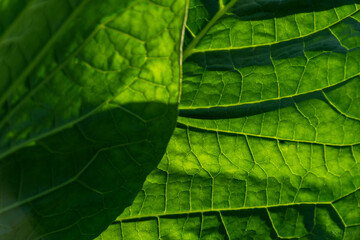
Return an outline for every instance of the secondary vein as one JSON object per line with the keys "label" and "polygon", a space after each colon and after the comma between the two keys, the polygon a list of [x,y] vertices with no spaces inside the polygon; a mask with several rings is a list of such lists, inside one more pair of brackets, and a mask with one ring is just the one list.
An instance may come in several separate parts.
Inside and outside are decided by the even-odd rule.
{"label": "secondary vein", "polygon": [[2,106],[6,100],[13,92],[18,87],[20,83],[22,83],[37,65],[39,61],[43,58],[48,51],[63,33],[67,28],[71,22],[81,11],[89,1],[90,0],[84,0],[71,14],[61,26],[58,30],[48,41],[34,58],[34,59],[24,70],[11,84],[11,85],[3,94],[0,98],[0,106]]}
{"label": "secondary vein", "polygon": [[224,7],[217,12],[214,16],[206,25],[200,32],[190,43],[187,47],[185,51],[184,50],[183,61],[184,61],[191,55],[193,54],[193,50],[204,36],[205,36],[209,29],[232,7],[238,0],[232,0]]}

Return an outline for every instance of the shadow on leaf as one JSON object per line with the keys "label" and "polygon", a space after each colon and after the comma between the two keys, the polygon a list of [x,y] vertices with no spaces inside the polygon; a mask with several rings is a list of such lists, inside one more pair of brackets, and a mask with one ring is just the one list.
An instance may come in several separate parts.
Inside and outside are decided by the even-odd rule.
{"label": "shadow on leaf", "polygon": [[0,239],[90,239],[95,237],[103,231],[125,208],[131,204],[137,193],[141,188],[146,176],[156,167],[162,156],[175,126],[177,111],[177,106],[154,102],[146,103],[132,103],[120,106],[113,106],[90,117],[70,127],[38,141],[11,154],[1,161],[0,170],[1,203],[0,216]]}

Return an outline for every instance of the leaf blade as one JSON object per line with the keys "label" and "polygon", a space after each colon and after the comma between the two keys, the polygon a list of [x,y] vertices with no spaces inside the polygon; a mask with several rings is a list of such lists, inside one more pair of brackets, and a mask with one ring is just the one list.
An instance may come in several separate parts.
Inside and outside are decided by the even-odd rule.
{"label": "leaf blade", "polygon": [[[1,107],[0,147],[1,151],[0,174],[2,191],[0,205],[1,237],[12,239],[90,239],[95,237],[127,206],[140,188],[146,176],[161,158],[176,122],[180,72],[179,64],[180,52],[180,42],[184,4],[176,1],[95,1],[83,8],[64,31],[44,58],[32,64],[37,65],[22,84],[15,83],[16,92],[11,94],[6,106]],[[33,10],[44,6],[35,1],[28,9]],[[11,63],[2,52],[2,60]],[[150,24],[154,18],[158,20],[157,24]],[[54,1],[46,1],[45,5],[54,4]],[[60,4],[75,2],[55,1]]]}
{"label": "leaf blade", "polygon": [[[164,156],[157,169],[150,174],[134,202],[117,220],[111,227],[121,226],[121,236],[117,234],[117,239],[161,238],[166,239],[242,239],[315,238],[350,239],[359,232],[358,208],[359,176],[358,158],[359,152],[359,141],[354,133],[358,132],[358,77],[357,62],[346,62],[355,56],[358,47],[357,34],[351,35],[357,30],[357,12],[352,2],[319,2],[316,11],[302,14],[310,18],[303,20],[303,24],[312,20],[310,15],[323,17],[311,33],[300,39],[285,38],[285,42],[272,45],[268,48],[255,45],[255,41],[262,41],[259,35],[254,39],[254,47],[250,36],[237,34],[251,44],[245,45],[244,51],[224,50],[218,46],[229,44],[227,32],[221,33],[226,18],[220,20],[219,31],[198,42],[199,48],[204,46],[206,53],[195,53],[187,58],[184,64],[184,79],[178,124]],[[260,7],[268,7],[275,3],[294,6],[279,17],[280,21],[291,23],[294,13],[301,15],[302,10],[295,7],[301,1],[274,1],[268,4],[260,1]],[[250,18],[264,13],[261,8],[253,12],[247,12],[236,21],[253,22]],[[287,66],[306,66],[306,58],[313,59],[311,70],[306,73],[303,69],[297,72]],[[193,24],[197,16],[190,10],[189,30],[196,38],[199,32]],[[283,89],[291,85],[290,77],[297,80],[293,90],[283,93]],[[202,1],[193,1],[194,9],[207,9]],[[338,14],[340,20],[328,21],[328,14]],[[249,76],[247,89],[241,85],[243,76]],[[266,74],[273,76],[273,84],[266,85]],[[248,98],[241,100],[242,89],[249,91]],[[282,87],[276,78],[277,74],[284,74]],[[215,51],[208,51],[212,36]],[[329,57],[333,71],[326,70]],[[275,66],[282,64],[286,66],[275,72]],[[211,21],[200,15],[201,23]],[[347,61],[336,61],[338,57]],[[250,85],[258,82],[259,87]],[[273,56],[273,49],[279,51]],[[277,9],[269,9],[272,14]],[[307,84],[301,86],[300,81]],[[242,3],[254,4],[248,1]],[[233,17],[233,11],[228,17]],[[298,49],[300,54],[294,54]]]}

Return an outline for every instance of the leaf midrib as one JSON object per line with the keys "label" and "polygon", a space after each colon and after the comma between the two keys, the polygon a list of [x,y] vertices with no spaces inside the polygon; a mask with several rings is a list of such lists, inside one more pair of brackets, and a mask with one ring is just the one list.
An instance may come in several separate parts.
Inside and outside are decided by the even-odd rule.
{"label": "leaf midrib", "polygon": [[6,37],[12,30],[24,15],[27,11],[32,5],[36,0],[32,0],[27,3],[27,4],[13,20],[8,27],[0,36],[0,43],[2,42],[5,37],[6,39]]}
{"label": "leaf midrib", "polygon": [[224,15],[228,12],[227,11],[239,0],[231,0],[228,4],[218,11],[214,16],[206,25],[200,32],[189,44],[184,52],[183,57],[183,61],[185,61],[189,56],[193,54],[193,50],[202,38],[206,35],[209,30],[217,21],[219,19]]}
{"label": "leaf midrib", "polygon": [[283,138],[274,136],[270,136],[258,134],[248,133],[242,132],[238,132],[227,130],[218,129],[212,128],[202,127],[198,125],[193,124],[180,121],[182,120],[178,118],[178,127],[183,128],[191,128],[200,130],[210,132],[222,133],[232,135],[237,135],[246,136],[271,140],[282,141],[298,143],[312,144],[324,146],[335,147],[351,147],[360,145],[360,142],[358,142],[347,144],[326,143],[324,142],[306,140],[302,140]]}
{"label": "leaf midrib", "polygon": [[300,202],[296,203],[278,204],[261,206],[239,207],[233,208],[235,207],[223,208],[205,209],[201,210],[170,212],[164,213],[152,214],[140,215],[142,214],[132,216],[122,217],[118,217],[113,224],[115,224],[118,222],[131,221],[149,218],[167,217],[183,215],[199,214],[210,213],[229,212],[242,211],[251,210],[275,208],[286,207],[290,207],[307,205],[326,206],[333,206],[333,202],[337,201],[335,199],[334,201],[326,202]]}
{"label": "leaf midrib", "polygon": [[[212,213],[229,212],[251,210],[262,209],[266,209],[286,207],[290,207],[307,205],[324,206],[330,206],[334,209],[341,219],[341,216],[334,205],[334,203],[343,199],[360,190],[360,187],[353,190],[334,199],[330,201],[316,202],[293,202],[281,204],[276,204],[256,206],[252,206],[246,207],[247,206],[239,207],[233,207],[229,206],[228,208],[211,208],[199,210],[178,211],[170,212],[165,212],[154,214],[146,214],[142,215],[140,212],[138,215],[119,217],[112,223],[115,224],[120,222],[133,221],[150,218],[155,218],[176,216],[183,215],[197,214]],[[344,225],[349,227],[354,225],[348,225],[342,220]]]}
{"label": "leaf midrib", "polygon": [[0,129],[4,126],[6,122],[8,122],[11,117],[18,112],[19,109],[26,103],[28,99],[39,91],[48,81],[54,77],[56,73],[62,69],[63,67],[67,65],[69,61],[81,51],[88,41],[92,39],[95,35],[101,28],[101,26],[93,31],[75,51],[71,54],[60,64],[50,73],[49,73],[47,77],[36,86],[23,98],[16,104],[16,106],[11,109],[10,110],[4,117],[4,118],[0,120]]}
{"label": "leaf midrib", "polygon": [[[51,130],[46,132],[46,133],[31,138],[19,144],[14,146],[15,147],[10,148],[5,151],[0,153],[0,162],[7,156],[12,153],[19,149],[20,149],[31,143],[52,135],[70,127],[71,127],[80,122],[95,114],[101,110],[105,105],[111,103],[112,100],[116,98],[117,95],[102,103],[97,107],[92,110],[86,114],[76,119],[56,128],[51,129]],[[119,94],[126,89],[138,79],[135,78],[126,85],[118,94]]]}
{"label": "leaf midrib", "polygon": [[97,151],[86,165],[73,177],[67,180],[62,183],[48,189],[35,195],[14,203],[0,209],[0,215],[10,210],[15,208],[32,201],[46,195],[64,187],[76,181],[81,175],[95,160],[98,155],[102,152],[110,149],[127,146],[135,144],[143,143],[149,141],[146,139],[138,141],[125,143],[121,144],[117,144],[112,146],[102,148]]}
{"label": "leaf midrib", "polygon": [[18,85],[25,81],[28,76],[43,58],[45,55],[51,48],[60,37],[67,29],[71,22],[81,11],[88,3],[91,0],[84,0],[71,14],[67,19],[61,26],[56,33],[52,35],[52,36],[39,52],[34,59],[25,69],[15,80],[13,80],[9,88],[4,92],[0,98],[0,106],[4,106],[3,105],[9,96],[17,89]]}
{"label": "leaf midrib", "polygon": [[[55,74],[68,64],[69,61],[80,52],[83,48],[96,34],[99,31],[106,28],[106,24],[112,21],[115,18],[110,18],[105,22],[95,28],[77,49],[70,55],[57,67],[45,79],[30,92],[12,109],[11,109],[10,113],[5,116],[0,122],[0,130],[4,125],[21,107],[24,103],[40,89],[46,84],[46,82],[53,78]],[[114,96],[103,102],[99,104],[99,106],[90,111],[90,112],[63,125],[53,129],[43,134],[33,137],[10,148],[0,153],[0,162],[7,156],[12,153],[19,149],[20,149],[33,142],[54,134],[60,131],[70,127],[83,120],[93,115],[99,111],[103,107],[108,103],[110,103],[117,96]],[[136,79],[133,79],[132,81],[123,87],[123,88],[117,95],[130,86]],[[132,6],[139,2],[140,0],[134,2],[123,11],[125,11]]]}
{"label": "leaf midrib", "polygon": [[220,9],[210,21],[193,40],[189,44],[184,52],[184,56],[183,61],[184,61],[190,56],[196,53],[212,52],[221,51],[239,50],[243,49],[259,47],[265,46],[269,46],[293,40],[307,37],[317,33],[326,29],[328,29],[342,21],[347,18],[351,17],[355,14],[360,11],[355,4],[356,10],[349,14],[328,25],[325,27],[316,30],[310,33],[298,36],[290,39],[286,39],[278,41],[271,42],[269,43],[250,45],[237,47],[223,48],[206,49],[196,50],[195,48],[202,38],[207,34],[209,30],[222,16],[226,14],[229,9],[239,0],[233,0],[223,8]]}
{"label": "leaf midrib", "polygon": [[228,107],[232,107],[244,105],[255,104],[262,103],[275,100],[279,100],[301,96],[312,93],[324,91],[335,87],[335,88],[340,85],[345,84],[350,81],[354,80],[354,78],[360,76],[360,72],[356,74],[354,74],[354,75],[335,83],[324,87],[322,88],[313,89],[313,90],[284,96],[255,101],[247,102],[243,102],[231,104],[227,104],[204,106],[199,105],[194,107],[190,106],[186,106],[186,107],[179,106],[179,110],[191,110],[206,109],[215,108],[213,107],[219,108],[224,107],[224,108]]}
{"label": "leaf midrib", "polygon": [[[239,50],[259,47],[270,46],[281,43],[288,42],[294,40],[308,37],[324,30],[329,29],[332,27],[348,18],[352,18],[354,19],[352,16],[360,11],[360,9],[356,9],[356,10],[349,14],[332,23],[325,27],[316,30],[310,33],[287,39],[284,39],[279,41],[275,41],[267,43],[250,45],[246,45],[237,47],[221,48],[201,49],[193,49],[191,54],[202,53],[207,52],[228,51],[235,50]],[[354,20],[358,21],[360,20],[356,19]]]}

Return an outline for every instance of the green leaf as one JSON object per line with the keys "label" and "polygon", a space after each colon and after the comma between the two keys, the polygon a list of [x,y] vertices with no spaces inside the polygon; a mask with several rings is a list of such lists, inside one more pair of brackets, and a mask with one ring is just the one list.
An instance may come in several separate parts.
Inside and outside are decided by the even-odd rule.
{"label": "green leaf", "polygon": [[163,155],[176,122],[180,72],[180,43],[185,7],[185,3],[173,0],[129,0],[92,1],[86,0],[50,0],[8,1],[0,1],[0,209],[0,239],[92,239],[101,233],[133,200],[150,171],[154,169]]}
{"label": "green leaf", "polygon": [[184,53],[182,93],[177,127],[167,148],[166,153],[156,169],[149,175],[135,200],[98,239],[316,239],[357,239],[360,234],[360,117],[360,66],[358,62],[360,55],[360,19],[358,1],[302,1],[298,0],[252,1],[209,1],[191,0]]}

